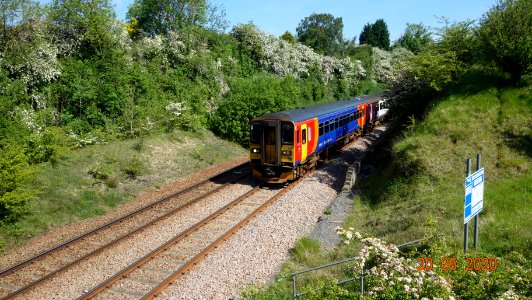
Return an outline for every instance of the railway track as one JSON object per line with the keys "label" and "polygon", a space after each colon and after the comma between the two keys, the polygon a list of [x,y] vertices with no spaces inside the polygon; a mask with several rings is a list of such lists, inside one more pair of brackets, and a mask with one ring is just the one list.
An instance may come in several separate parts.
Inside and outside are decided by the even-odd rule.
{"label": "railway track", "polygon": [[219,191],[250,174],[249,165],[246,163],[187,187],[179,191],[109,222],[93,230],[73,238],[63,243],[0,271],[0,299],[9,299],[20,295],[34,288],[49,279],[88,258],[96,255],[118,243],[138,233],[158,221],[166,218],[181,211]]}
{"label": "railway track", "polygon": [[81,296],[79,300],[96,298],[145,299],[152,299],[158,295],[173,282],[183,275],[202,259],[283,195],[297,185],[293,183],[280,190],[265,190],[258,186],[240,196],[215,212],[192,226],[176,235],[165,243],[128,266],[108,279]]}

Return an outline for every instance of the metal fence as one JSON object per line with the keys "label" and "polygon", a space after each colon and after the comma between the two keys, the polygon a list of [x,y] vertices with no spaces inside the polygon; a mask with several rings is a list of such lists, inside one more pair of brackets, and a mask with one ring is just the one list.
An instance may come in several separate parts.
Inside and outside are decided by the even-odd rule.
{"label": "metal fence", "polygon": [[[343,260],[319,266],[309,269],[297,272],[291,274],[293,289],[293,299],[295,300],[299,297],[303,296],[308,293],[306,292],[297,293],[297,286],[296,282],[298,276],[304,274],[331,267],[346,263],[354,260],[358,257],[348,258]],[[362,275],[357,277],[350,278],[337,282],[336,285],[340,285],[348,283],[357,280],[359,281],[361,295],[365,294],[364,293],[364,278],[368,277],[364,274],[364,270],[362,270]],[[396,246],[400,249],[423,241],[427,241],[427,239],[420,239],[412,241]],[[316,291],[322,288],[318,288],[313,290]]]}

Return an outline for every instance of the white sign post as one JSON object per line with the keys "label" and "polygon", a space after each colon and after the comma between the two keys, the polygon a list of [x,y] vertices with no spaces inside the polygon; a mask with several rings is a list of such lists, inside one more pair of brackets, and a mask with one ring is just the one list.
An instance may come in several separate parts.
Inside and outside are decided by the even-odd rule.
{"label": "white sign post", "polygon": [[473,218],[475,218],[474,234],[474,245],[476,249],[478,246],[479,213],[483,210],[484,192],[484,169],[480,167],[481,156],[477,153],[477,161],[476,172],[470,175],[471,164],[471,160],[468,158],[466,162],[466,170],[465,189],[464,212],[464,252],[467,252],[468,246],[468,222]]}
{"label": "white sign post", "polygon": [[484,167],[467,177],[465,181],[465,191],[464,214],[464,224],[477,215],[483,209],[484,191]]}

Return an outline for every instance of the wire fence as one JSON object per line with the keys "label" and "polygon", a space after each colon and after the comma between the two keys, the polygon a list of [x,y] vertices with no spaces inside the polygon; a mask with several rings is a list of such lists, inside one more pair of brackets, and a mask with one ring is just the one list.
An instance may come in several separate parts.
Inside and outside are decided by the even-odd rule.
{"label": "wire fence", "polygon": [[[352,257],[346,259],[315,267],[297,272],[291,274],[293,290],[293,299],[295,300],[299,297],[305,296],[308,292],[302,292],[298,293],[297,288],[297,277],[301,275],[306,274],[320,270],[337,266],[344,264],[357,259],[357,257]],[[364,293],[364,279],[369,275],[364,275],[364,268],[361,275],[359,276],[346,279],[336,282],[336,285],[343,285],[352,282],[359,280],[359,284],[360,294],[363,295]],[[401,244],[397,246],[400,249],[404,248],[408,246],[422,242],[428,239],[418,239],[416,240]],[[317,288],[312,291],[317,291],[323,288]]]}

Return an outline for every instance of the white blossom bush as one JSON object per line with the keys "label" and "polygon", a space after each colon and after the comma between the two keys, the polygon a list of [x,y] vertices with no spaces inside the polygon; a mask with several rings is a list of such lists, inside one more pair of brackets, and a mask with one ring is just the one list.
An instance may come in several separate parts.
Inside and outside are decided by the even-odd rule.
{"label": "white blossom bush", "polygon": [[14,111],[14,113],[22,122],[25,126],[33,132],[39,133],[37,132],[39,132],[43,129],[41,123],[40,125],[37,121],[36,112],[32,109],[28,109],[17,107],[16,107]]}
{"label": "white blossom bush", "polygon": [[23,60],[11,59],[12,60],[3,59],[3,67],[7,69],[10,73],[15,74],[29,87],[32,87],[41,84],[50,82],[60,76],[61,72],[57,57],[59,53],[58,47],[44,40],[41,40],[31,47]]}
{"label": "white blossom bush", "polygon": [[249,24],[241,25],[233,27],[233,35],[245,46],[254,51],[259,60],[260,64],[266,69],[277,75],[282,76],[291,75],[297,78],[308,76],[312,67],[316,64],[322,72],[322,78],[325,82],[329,82],[337,73],[340,78],[355,81],[366,76],[366,72],[363,67],[360,61],[353,62],[348,58],[339,59],[333,57],[320,55],[315,52],[311,48],[299,43],[292,44],[282,39],[273,36],[260,30]]}
{"label": "white blossom bush", "polygon": [[430,297],[430,299],[454,299],[450,283],[444,278],[436,274],[432,271],[419,271],[416,266],[417,262],[409,258],[402,257],[399,250],[396,245],[386,243],[379,239],[371,237],[364,237],[358,232],[353,232],[353,227],[347,230],[337,227],[336,230],[337,234],[341,236],[345,244],[349,244],[354,239],[360,241],[364,246],[359,252],[354,262],[353,270],[356,276],[365,275],[367,285],[366,289],[367,295],[373,298],[384,299],[392,298],[397,299],[416,299]]}
{"label": "white blossom bush", "polygon": [[181,116],[183,112],[184,108],[183,104],[179,102],[170,102],[165,108],[166,111],[174,118]]}
{"label": "white blossom bush", "polygon": [[164,48],[163,41],[163,36],[157,35],[153,37],[144,37],[138,41],[137,41],[135,49],[135,56],[139,59],[150,59],[159,55],[162,54]]}
{"label": "white blossom bush", "polygon": [[372,66],[374,79],[380,82],[391,82],[395,80],[406,66],[407,61],[413,54],[405,48],[396,48],[389,52],[389,51],[382,50],[374,46],[372,57]]}

